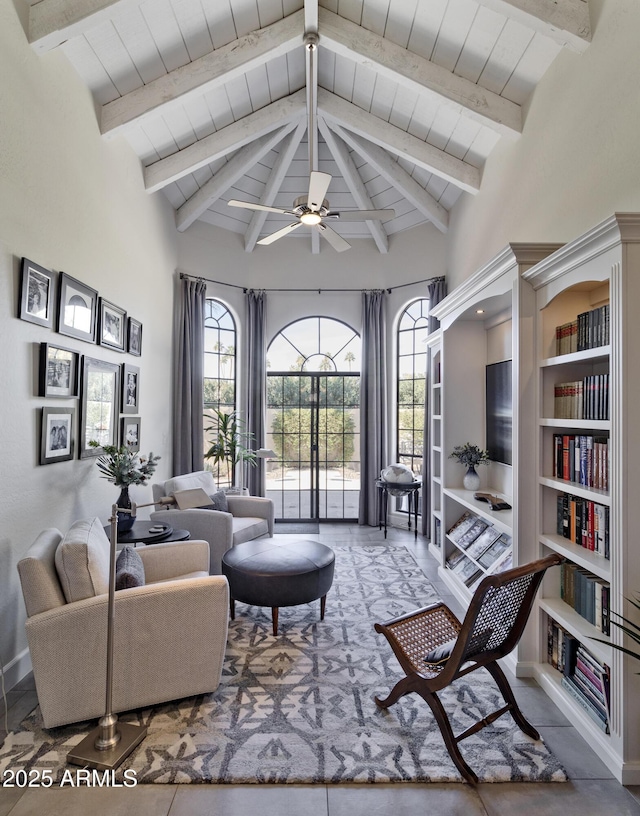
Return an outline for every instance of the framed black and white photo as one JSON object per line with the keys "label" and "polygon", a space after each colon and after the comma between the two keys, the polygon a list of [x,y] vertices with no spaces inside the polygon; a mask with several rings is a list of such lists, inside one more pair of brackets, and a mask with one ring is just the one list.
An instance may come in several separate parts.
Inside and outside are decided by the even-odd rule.
{"label": "framed black and white photo", "polygon": [[121,420],[121,440],[120,444],[135,452],[139,451],[140,447],[140,429],[141,421],[139,416],[123,417]]}
{"label": "framed black and white photo", "polygon": [[139,412],[139,399],[140,369],[136,366],[125,363],[122,367],[122,404],[121,411],[125,414],[134,414]]}
{"label": "framed black and white photo", "polygon": [[79,353],[50,343],[42,342],[40,352],[39,396],[46,397],[57,397],[70,398],[78,396],[78,381]]}
{"label": "framed black and white photo", "polygon": [[[120,365],[84,356],[82,370],[81,407],[80,440],[80,459],[100,455],[104,445],[117,446],[118,442],[119,390],[121,371]],[[88,444],[94,439],[99,447],[92,447]]]}
{"label": "framed black and white photo", "polygon": [[24,320],[50,328],[53,328],[54,294],[55,282],[54,273],[25,258],[22,258],[19,317]]}
{"label": "framed black and white photo", "polygon": [[58,408],[44,407],[42,411],[42,422],[40,452],[40,464],[43,465],[72,459],[74,454],[73,424],[75,408],[71,407]]}
{"label": "framed black and white photo", "polygon": [[137,356],[141,356],[142,340],[142,323],[130,317],[128,319],[128,326],[127,349],[130,354]]}
{"label": "framed black and white photo", "polygon": [[58,332],[62,334],[80,339],[92,343],[96,342],[98,292],[61,271],[59,281],[59,299]]}
{"label": "framed black and white photo", "polygon": [[100,330],[99,341],[101,345],[115,349],[124,352],[126,339],[127,317],[125,311],[119,307],[100,297]]}

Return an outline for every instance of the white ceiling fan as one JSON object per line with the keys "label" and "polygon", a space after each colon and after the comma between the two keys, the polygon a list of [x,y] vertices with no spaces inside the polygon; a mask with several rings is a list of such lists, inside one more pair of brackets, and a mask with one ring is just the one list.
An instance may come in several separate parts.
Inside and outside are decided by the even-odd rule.
{"label": "white ceiling fan", "polygon": [[308,122],[307,133],[309,149],[310,180],[307,194],[296,198],[291,210],[236,200],[229,200],[227,205],[257,211],[273,212],[294,217],[298,220],[256,242],[262,245],[269,245],[302,226],[307,226],[317,229],[320,233],[335,250],[341,252],[350,249],[351,245],[325,223],[326,220],[358,221],[373,220],[385,221],[395,217],[394,209],[376,210],[359,210],[336,212],[330,211],[328,200],[325,198],[332,176],[314,169],[316,165],[317,128],[316,123],[316,99],[317,65],[315,61],[318,39],[318,34],[314,31],[309,31],[304,36],[304,45],[306,50],[307,106]]}

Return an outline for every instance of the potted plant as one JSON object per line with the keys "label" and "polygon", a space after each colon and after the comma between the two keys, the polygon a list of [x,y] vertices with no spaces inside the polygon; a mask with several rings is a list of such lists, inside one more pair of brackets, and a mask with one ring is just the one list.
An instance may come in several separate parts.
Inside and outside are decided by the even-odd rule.
{"label": "potted plant", "polygon": [[[150,453],[148,457],[140,456],[138,452],[124,445],[118,447],[106,445],[101,446],[96,440],[91,440],[88,446],[96,448],[101,447],[103,452],[98,458],[96,463],[101,473],[101,477],[106,479],[121,489],[120,495],[117,501],[117,506],[124,509],[132,508],[128,490],[130,485],[144,485],[155,471],[157,464],[161,457]],[[135,519],[128,513],[118,513],[118,530],[122,532],[132,528]]]}
{"label": "potted plant", "polygon": [[241,462],[246,463],[250,466],[256,466],[257,461],[255,453],[246,445],[254,436],[244,429],[243,423],[235,411],[228,413],[219,409],[212,409],[213,424],[205,428],[205,432],[213,434],[213,442],[204,455],[204,459],[211,460],[215,465],[224,465],[226,478],[231,487],[235,487],[236,473],[236,466]]}
{"label": "potted plant", "polygon": [[477,490],[480,486],[480,478],[475,469],[479,465],[488,465],[490,460],[487,451],[480,448],[479,446],[467,442],[462,445],[455,447],[449,458],[455,459],[467,468],[463,481],[464,489],[473,490]]}

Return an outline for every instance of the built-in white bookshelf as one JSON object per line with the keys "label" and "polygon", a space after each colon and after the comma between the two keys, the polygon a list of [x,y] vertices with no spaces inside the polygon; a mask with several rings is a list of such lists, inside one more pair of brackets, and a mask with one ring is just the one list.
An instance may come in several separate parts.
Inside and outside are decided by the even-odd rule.
{"label": "built-in white bookshelf", "polygon": [[427,337],[427,351],[429,363],[429,400],[428,404],[429,416],[429,463],[431,479],[429,489],[429,505],[430,509],[429,532],[429,543],[430,551],[439,559],[441,555],[444,533],[442,527],[442,493],[441,489],[443,468],[442,457],[442,412],[441,395],[442,391],[441,380],[441,331],[438,329]]}
{"label": "built-in white bookshelf", "polygon": [[[520,550],[531,552],[534,536],[534,469],[535,441],[531,432],[535,415],[533,395],[535,295],[531,286],[522,280],[522,274],[559,246],[512,244],[439,303],[432,311],[441,324],[438,352],[440,356],[439,419],[441,480],[432,484],[432,492],[440,496],[432,501],[440,510],[442,545],[436,554],[439,559],[439,573],[456,598],[464,605],[468,603],[478,582],[486,573],[507,568],[518,561]],[[449,457],[453,448],[466,442],[487,448],[486,396],[487,366],[512,361],[509,400],[511,404],[510,455],[476,469],[481,478],[480,489],[506,501],[511,509],[491,510],[490,505],[473,497],[475,492],[463,488],[464,467]],[[492,559],[490,551],[474,557],[473,543],[467,548],[448,531],[466,514],[473,515],[488,540],[502,538],[496,559]],[[533,639],[528,647],[530,661],[536,653]],[[522,461],[528,462],[528,467],[519,467]],[[509,436],[508,426],[503,432]]]}
{"label": "built-in white bookshelf", "polygon": [[[523,281],[534,289],[536,301],[535,382],[533,430],[537,437],[535,456],[535,545],[532,551],[519,550],[519,561],[555,552],[567,559],[565,569],[585,575],[598,594],[604,585],[612,615],[622,615],[640,623],[637,612],[626,599],[640,591],[640,558],[636,485],[640,482],[640,331],[637,310],[640,303],[640,215],[617,214],[522,273]],[[589,621],[573,607],[576,603],[559,568],[548,571],[533,620],[537,642],[537,658],[531,667],[537,680],[623,784],[640,784],[640,682],[636,674],[640,665],[609,644],[623,645],[623,633],[615,626],[605,635],[598,607]],[[608,734],[563,685],[563,673],[553,666],[551,633],[561,641],[576,639],[610,672]],[[554,399],[560,383],[607,383],[609,413],[597,419],[555,417]],[[590,312],[608,315],[608,336],[600,337],[600,345],[558,355],[556,328]],[[592,466],[596,439],[604,447],[608,476],[606,485],[575,482],[581,460],[574,447],[585,439],[592,439]],[[591,519],[586,509],[608,519],[607,555],[593,551],[592,529],[583,527]]]}

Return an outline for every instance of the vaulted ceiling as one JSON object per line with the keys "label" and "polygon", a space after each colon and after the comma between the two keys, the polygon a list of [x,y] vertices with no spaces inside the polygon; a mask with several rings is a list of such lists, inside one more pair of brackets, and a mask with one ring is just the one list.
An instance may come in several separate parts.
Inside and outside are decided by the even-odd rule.
{"label": "vaulted ceiling", "polygon": [[[387,221],[337,221],[330,226],[345,239],[372,238],[381,252],[388,252],[390,235],[429,222],[446,233],[450,211],[462,193],[475,194],[481,186],[483,165],[499,139],[518,139],[523,127],[523,106],[563,46],[581,53],[590,43],[588,0],[135,0],[41,0],[30,7],[28,38],[38,53],[61,47],[94,96],[104,139],[123,134],[142,161],[147,192],[164,194],[175,208],[177,230],[184,231],[197,219],[244,235],[245,250],[252,251],[258,240],[291,223],[290,215],[228,207],[230,198],[285,209],[308,190],[310,166],[332,176],[327,196],[332,210],[394,209],[395,217]],[[304,227],[283,240],[302,236],[312,252],[321,251],[319,232]],[[312,62],[303,43],[304,32],[317,32],[320,40]]]}

